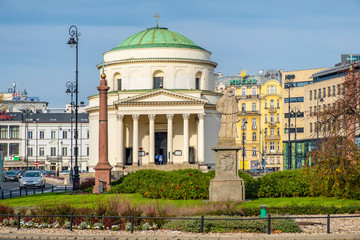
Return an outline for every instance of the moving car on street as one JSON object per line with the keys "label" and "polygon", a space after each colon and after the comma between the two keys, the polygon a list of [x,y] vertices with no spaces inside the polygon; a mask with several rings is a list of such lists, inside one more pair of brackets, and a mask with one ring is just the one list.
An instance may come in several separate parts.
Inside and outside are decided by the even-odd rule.
{"label": "moving car on street", "polygon": [[41,171],[35,170],[31,170],[33,171],[26,171],[20,179],[19,178],[20,188],[38,187],[41,188],[45,187],[45,179],[42,174]]}
{"label": "moving car on street", "polygon": [[6,171],[4,175],[4,181],[18,181],[18,179],[17,175],[15,171]]}

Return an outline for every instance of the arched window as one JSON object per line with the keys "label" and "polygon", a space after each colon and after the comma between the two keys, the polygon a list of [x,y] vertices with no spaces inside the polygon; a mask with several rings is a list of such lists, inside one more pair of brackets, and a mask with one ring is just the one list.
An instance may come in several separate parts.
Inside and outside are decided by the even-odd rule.
{"label": "arched window", "polygon": [[199,89],[197,90],[201,89],[201,80],[202,74],[203,73],[199,72],[196,74],[195,81],[195,89]]}
{"label": "arched window", "polygon": [[122,79],[120,73],[115,73],[113,79],[113,90],[122,90]]}
{"label": "arched window", "polygon": [[153,89],[157,89],[165,87],[164,86],[164,73],[161,71],[156,71],[155,73],[154,71],[153,78]]}
{"label": "arched window", "polygon": [[252,140],[255,141],[256,141],[257,136],[255,131],[254,133],[253,131],[252,136]]}

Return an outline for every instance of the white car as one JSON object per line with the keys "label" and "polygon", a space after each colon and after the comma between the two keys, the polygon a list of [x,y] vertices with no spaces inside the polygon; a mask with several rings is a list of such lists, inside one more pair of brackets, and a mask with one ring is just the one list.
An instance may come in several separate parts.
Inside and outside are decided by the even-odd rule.
{"label": "white car", "polygon": [[20,179],[19,178],[20,188],[36,187],[43,188],[45,187],[45,179],[42,174],[41,171],[35,170],[33,171],[26,171]]}

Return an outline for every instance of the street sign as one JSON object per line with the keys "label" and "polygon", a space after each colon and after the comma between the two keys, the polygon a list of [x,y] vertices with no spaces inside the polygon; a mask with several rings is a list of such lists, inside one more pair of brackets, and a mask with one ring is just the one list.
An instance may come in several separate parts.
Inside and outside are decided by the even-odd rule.
{"label": "street sign", "polygon": [[35,162],[35,166],[38,166],[38,162],[36,160]]}

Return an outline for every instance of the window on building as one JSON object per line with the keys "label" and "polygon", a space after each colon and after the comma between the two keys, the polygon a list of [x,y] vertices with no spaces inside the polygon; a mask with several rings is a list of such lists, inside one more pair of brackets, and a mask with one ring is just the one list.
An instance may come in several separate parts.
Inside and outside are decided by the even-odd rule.
{"label": "window on building", "polygon": [[329,85],[328,90],[328,94],[327,94],[329,98],[331,95],[331,87]]}
{"label": "window on building", "polygon": [[256,87],[253,87],[252,90],[252,95],[256,95],[257,94],[257,90]]}
{"label": "window on building", "polygon": [[50,150],[50,155],[52,156],[56,156],[57,155],[56,152],[56,147],[51,147]]}
{"label": "window on building", "polygon": [[312,100],[312,90],[311,92],[310,90],[309,95],[310,100]]}
{"label": "window on building", "polygon": [[318,97],[320,100],[321,96],[321,89],[318,89]]}
{"label": "window on building", "polygon": [[7,139],[8,137],[8,126],[0,126],[0,139]]}
{"label": "window on building", "polygon": [[339,83],[338,88],[338,95],[341,95],[341,85]]}
{"label": "window on building", "polygon": [[246,112],[246,104],[244,103],[242,103],[241,107],[242,105],[242,112]]}
{"label": "window on building", "polygon": [[309,108],[310,116],[312,116],[313,112],[312,111],[312,107]]}
{"label": "window on building", "polygon": [[63,139],[67,139],[67,131],[65,129],[63,132]]}
{"label": "window on building", "polygon": [[87,139],[89,139],[89,130],[87,130]]}
{"label": "window on building", "polygon": [[67,147],[62,147],[62,156],[67,156]]}
{"label": "window on building", "polygon": [[336,86],[334,85],[332,86],[333,90],[333,96],[336,96]]}
{"label": "window on building", "polygon": [[275,129],[273,127],[272,129],[271,127],[270,132],[271,137],[274,137],[275,133]]}
{"label": "window on building", "polygon": [[117,79],[117,90],[122,90],[122,79]]}
{"label": "window on building", "polygon": [[200,78],[195,78],[195,89],[198,89],[196,90],[200,89]]}
{"label": "window on building", "polygon": [[256,103],[252,103],[252,111],[256,111]]}
{"label": "window on building", "polygon": [[19,155],[19,143],[10,143],[9,146],[9,155],[11,156],[15,156]]}
{"label": "window on building", "polygon": [[41,134],[39,134],[40,136],[39,135],[40,139],[44,139],[44,131],[40,131],[39,133]]}
{"label": "window on building", "polygon": [[280,128],[277,128],[277,134],[279,137],[280,133]]}
{"label": "window on building", "polygon": [[269,122],[268,121],[268,114],[265,114],[265,123]]}
{"label": "window on building", "polygon": [[275,158],[274,157],[270,157],[270,164],[275,164]]}
{"label": "window on building", "polygon": [[256,118],[252,118],[252,129],[256,129],[257,124],[256,123]]}
{"label": "window on building", "polygon": [[28,131],[28,139],[33,139],[33,132],[32,131]]}
{"label": "window on building", "polygon": [[277,99],[277,107],[279,110],[280,106],[280,101],[281,100]]}
{"label": "window on building", "polygon": [[317,108],[318,107],[314,106],[314,114],[317,114]]}
{"label": "window on building", "polygon": [[270,142],[270,150],[273,151],[275,150],[275,142]]}
{"label": "window on building", "polygon": [[268,107],[268,102],[269,101],[265,100],[265,109],[269,108]]}
{"label": "window on building", "polygon": [[275,122],[274,115],[275,114],[270,114],[270,122],[273,123]]}
{"label": "window on building", "polygon": [[256,156],[257,154],[256,147],[253,147],[252,154],[252,156]]}
{"label": "window on building", "polygon": [[323,88],[323,98],[326,98],[326,88]]}
{"label": "window on building", "polygon": [[27,155],[30,157],[34,156],[33,155],[33,148],[29,147],[28,150]]}
{"label": "window on building", "polygon": [[45,154],[44,147],[39,147],[39,156],[44,156]]}
{"label": "window on building", "polygon": [[277,114],[277,123],[280,123],[280,114]]}
{"label": "window on building", "polygon": [[6,143],[0,143],[0,152],[4,152],[3,153],[4,158],[6,156],[8,156],[8,144]]}
{"label": "window on building", "polygon": [[268,144],[269,143],[265,142],[265,148],[264,146],[265,150],[266,152],[268,148]]}
{"label": "window on building", "polygon": [[277,142],[277,149],[279,152],[280,148],[280,142]]}
{"label": "window on building", "polygon": [[152,88],[156,89],[163,88],[163,77],[154,77],[153,79],[153,83],[154,87]]}
{"label": "window on building", "polygon": [[314,99],[317,99],[317,90],[314,90]]}
{"label": "window on building", "polygon": [[257,136],[256,132],[253,132],[252,135],[252,140],[255,141],[257,140]]}
{"label": "window on building", "polygon": [[275,93],[275,87],[274,86],[270,86],[270,93],[273,94]]}
{"label": "window on building", "polygon": [[87,147],[87,156],[89,156],[89,147]]}
{"label": "window on building", "polygon": [[272,108],[276,107],[274,105],[274,100],[272,98],[270,101],[270,108],[274,109]]}
{"label": "window on building", "polygon": [[10,139],[18,139],[19,137],[19,126],[10,126],[10,132],[9,136],[10,134]]}
{"label": "window on building", "polygon": [[56,131],[51,131],[51,139],[56,139]]}
{"label": "window on building", "polygon": [[268,128],[265,128],[264,134],[267,135],[268,133]]}
{"label": "window on building", "polygon": [[246,96],[246,88],[243,87],[242,90],[242,96]]}

